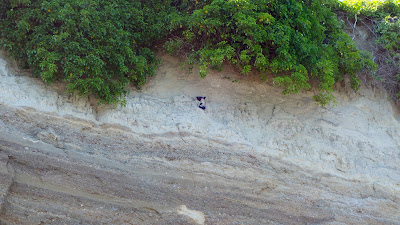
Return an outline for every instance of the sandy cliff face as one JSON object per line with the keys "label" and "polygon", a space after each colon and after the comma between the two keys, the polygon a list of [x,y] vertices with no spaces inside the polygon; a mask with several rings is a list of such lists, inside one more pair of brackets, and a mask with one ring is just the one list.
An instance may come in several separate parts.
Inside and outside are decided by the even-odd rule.
{"label": "sandy cliff face", "polygon": [[[36,79],[24,75],[2,54],[0,61],[0,224],[78,224],[265,224],[269,223],[286,224],[366,224],[400,224],[400,124],[392,107],[382,94],[374,94],[373,90],[362,88],[358,95],[342,88],[336,93],[338,104],[335,108],[317,106],[313,101],[311,92],[290,96],[281,96],[280,91],[252,76],[242,76],[228,68],[224,72],[212,74],[203,79],[181,70],[177,60],[168,56],[163,57],[164,62],[155,78],[140,91],[131,91],[126,108],[98,107],[87,100],[65,96],[59,87],[44,85]],[[206,110],[198,109],[196,96],[206,96]]]}

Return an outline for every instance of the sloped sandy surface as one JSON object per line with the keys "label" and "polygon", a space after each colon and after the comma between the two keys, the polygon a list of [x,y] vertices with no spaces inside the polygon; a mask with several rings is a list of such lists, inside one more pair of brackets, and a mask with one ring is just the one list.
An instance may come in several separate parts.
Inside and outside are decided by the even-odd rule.
{"label": "sloped sandy surface", "polygon": [[[5,60],[3,54],[0,65],[0,223],[7,224],[192,224],[367,224],[400,224],[400,124],[389,102],[383,96],[363,87],[358,95],[342,87],[336,94],[338,103],[335,108],[315,106],[310,92],[292,96],[282,96],[279,91],[254,76],[242,76],[228,67],[224,72],[212,74],[203,80],[182,70],[177,59],[163,55],[164,63],[156,76],[141,91],[131,91],[126,108],[98,106],[87,99],[78,99],[64,95],[60,87],[53,86],[47,87],[37,80],[24,75],[10,62]],[[196,96],[206,96],[206,110],[198,109]]]}

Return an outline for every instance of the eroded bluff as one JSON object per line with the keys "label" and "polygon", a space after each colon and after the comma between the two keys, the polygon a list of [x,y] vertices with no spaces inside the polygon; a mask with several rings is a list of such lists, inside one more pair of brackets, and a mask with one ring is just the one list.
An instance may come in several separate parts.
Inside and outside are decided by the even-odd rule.
{"label": "eroded bluff", "polygon": [[[241,76],[229,67],[224,72],[212,74],[203,80],[181,70],[177,59],[166,56],[157,76],[140,91],[132,91],[124,108],[96,105],[89,99],[78,99],[66,96],[60,86],[44,86],[41,82],[16,68],[15,63],[6,60],[3,52],[0,61],[0,224],[7,224],[400,224],[400,124],[396,110],[382,94],[364,87],[357,94],[340,87],[336,93],[338,104],[335,108],[317,106],[312,99],[313,92],[306,92],[291,96],[282,96],[279,90],[261,81],[255,76]],[[199,108],[198,96],[207,97],[201,101],[206,110]]]}

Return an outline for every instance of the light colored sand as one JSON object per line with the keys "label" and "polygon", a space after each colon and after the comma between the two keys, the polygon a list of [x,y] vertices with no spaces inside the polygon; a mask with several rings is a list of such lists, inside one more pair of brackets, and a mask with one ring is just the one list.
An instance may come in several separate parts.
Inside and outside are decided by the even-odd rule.
{"label": "light colored sand", "polygon": [[[365,86],[356,94],[345,88],[341,88],[335,93],[338,103],[336,107],[320,107],[312,100],[313,92],[304,92],[296,95],[282,96],[280,90],[262,81],[255,75],[243,76],[230,67],[220,73],[213,73],[203,79],[180,69],[179,60],[169,56],[162,56],[163,62],[157,74],[139,91],[132,90],[128,97],[126,107],[97,106],[84,99],[66,96],[59,85],[46,86],[39,80],[25,75],[1,54],[0,61],[0,106],[6,111],[15,111],[16,115],[0,117],[0,129],[25,138],[33,143],[46,143],[66,151],[92,151],[96,157],[104,157],[134,165],[138,163],[159,163],[174,171],[188,171],[184,178],[192,176],[200,182],[199,174],[207,174],[209,180],[216,173],[223,184],[234,187],[239,179],[264,180],[257,171],[279,159],[291,166],[273,169],[279,176],[265,181],[268,185],[258,193],[284,187],[278,177],[288,180],[288,171],[306,171],[311,174],[301,177],[305,189],[299,184],[285,187],[293,191],[294,187],[299,188],[298,195],[317,197],[334,202],[341,201],[331,193],[341,194],[346,193],[353,198],[376,198],[391,202],[390,207],[380,206],[393,221],[400,221],[394,212],[400,207],[400,124],[392,107],[383,94],[376,94]],[[133,145],[149,146],[149,149],[141,149],[151,155],[142,158],[135,156],[135,151],[121,151],[129,146],[123,138],[119,139],[112,135],[122,131],[131,136]],[[206,96],[206,111],[197,108],[196,96]],[[327,188],[325,193],[316,193],[318,182],[328,182],[332,187]],[[75,128],[83,129],[73,135],[89,133],[85,136],[70,138],[66,132]],[[380,218],[378,208],[367,207],[369,215]],[[211,162],[206,156],[196,154],[210,154],[216,161],[220,157],[227,161],[223,163]],[[355,200],[345,199],[343,204],[357,205]],[[45,118],[59,118],[50,123],[40,122]],[[346,221],[343,215],[337,212],[337,221]],[[89,143],[89,137],[98,135],[98,140]],[[234,165],[244,160],[248,163],[244,167]],[[250,192],[257,192],[248,186],[240,186]],[[155,157],[158,151],[165,155],[160,158]],[[195,162],[183,158],[196,157]],[[115,147],[112,153],[106,149]],[[209,204],[213,212],[219,212]],[[349,217],[352,222],[355,217]]]}

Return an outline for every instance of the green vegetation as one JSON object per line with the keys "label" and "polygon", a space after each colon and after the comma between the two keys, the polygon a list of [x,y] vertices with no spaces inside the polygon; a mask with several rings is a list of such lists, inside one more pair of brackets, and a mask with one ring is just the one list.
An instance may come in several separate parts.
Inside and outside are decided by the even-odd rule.
{"label": "green vegetation", "polygon": [[355,44],[343,30],[334,13],[320,1],[274,0],[235,1],[215,0],[202,6],[190,5],[185,6],[192,12],[188,15],[182,14],[174,21],[177,28],[174,38],[166,42],[165,46],[169,53],[178,51],[189,52],[187,62],[188,66],[199,64],[200,76],[206,76],[209,68],[221,70],[223,62],[227,61],[239,67],[244,75],[255,69],[263,76],[274,73],[274,84],[284,87],[284,94],[291,93],[296,93],[303,89],[308,90],[312,81],[317,82],[320,93],[315,96],[315,100],[324,105],[330,102],[334,98],[332,94],[334,84],[343,79],[343,75],[350,75],[354,89],[358,88],[358,80],[355,73],[366,66],[373,67],[373,62],[361,54],[356,48]]}
{"label": "green vegetation", "polygon": [[[339,2],[332,0],[330,6],[335,10],[346,13],[347,17],[356,18],[364,25],[373,24],[368,28],[375,34],[377,41],[377,49],[375,49],[373,53],[375,61],[378,65],[378,78],[389,93],[391,93],[397,101],[400,97],[400,0],[375,0],[371,1],[363,0],[343,0]],[[354,18],[352,22],[357,23]]]}
{"label": "green vegetation", "polygon": [[132,83],[139,86],[145,83],[147,77],[152,75],[156,68],[157,60],[150,48],[154,42],[166,36],[168,31],[165,27],[169,25],[168,19],[162,20],[157,17],[166,18],[169,14],[169,7],[156,1],[149,3],[137,1],[117,0],[110,1],[104,0],[1,0],[0,7],[1,46],[6,49],[25,66],[33,68],[35,75],[39,76],[47,83],[61,80],[67,82],[67,92],[76,92],[82,95],[95,94],[102,102],[111,103],[123,103],[127,84]]}
{"label": "green vegetation", "polygon": [[[228,62],[240,68],[243,74],[255,71],[265,77],[269,74],[273,74],[273,83],[284,88],[284,94],[294,93],[314,87],[318,92],[314,99],[322,105],[330,103],[335,98],[332,94],[334,84],[343,80],[343,76],[349,76],[355,90],[360,82],[355,74],[363,68],[374,69],[374,64],[369,55],[357,50],[355,44],[343,30],[343,24],[338,21],[336,14],[332,12],[331,7],[351,12],[362,13],[365,7],[355,7],[326,0],[144,0],[3,0],[0,4],[0,44],[21,62],[22,66],[33,68],[35,74],[48,83],[62,81],[67,82],[67,91],[84,95],[93,94],[106,103],[123,103],[127,85],[131,83],[139,87],[145,83],[146,79],[154,74],[158,61],[154,54],[157,45],[163,45],[165,50],[172,54],[185,55],[188,68],[199,67],[200,76],[204,76],[212,69],[221,70],[224,62]],[[381,27],[381,43],[397,57],[398,51],[398,36],[392,34],[398,29],[398,19],[396,27]]]}

